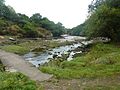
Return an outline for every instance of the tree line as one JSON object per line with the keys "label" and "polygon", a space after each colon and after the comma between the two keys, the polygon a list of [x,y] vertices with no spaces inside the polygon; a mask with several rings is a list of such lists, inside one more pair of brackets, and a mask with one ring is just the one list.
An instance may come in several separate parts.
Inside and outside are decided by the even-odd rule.
{"label": "tree line", "polygon": [[65,32],[66,28],[61,24],[63,23],[57,22],[59,23],[54,23],[54,22],[49,20],[48,18],[44,17],[38,13],[33,14],[31,17],[28,17],[27,15],[19,13],[16,13],[14,9],[10,6],[6,6],[4,0],[0,0],[0,35],[15,35],[19,37],[35,38],[38,37],[52,37],[50,36],[58,37]]}
{"label": "tree line", "polygon": [[120,14],[120,0],[93,0],[91,4],[90,3],[88,11],[89,15],[88,18],[83,24],[76,26],[78,27],[73,28],[70,30],[68,31],[74,35],[79,35],[83,34],[81,35],[86,35],[91,38],[96,37],[106,37],[111,39],[111,41],[118,42],[120,41]]}

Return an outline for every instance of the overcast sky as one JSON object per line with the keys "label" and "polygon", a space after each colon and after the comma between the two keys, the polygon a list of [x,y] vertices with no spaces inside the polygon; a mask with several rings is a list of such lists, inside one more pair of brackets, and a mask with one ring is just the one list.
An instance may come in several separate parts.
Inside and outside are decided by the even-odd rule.
{"label": "overcast sky", "polygon": [[47,17],[50,20],[56,22],[54,23],[61,22],[65,27],[70,28],[74,27],[84,22],[87,17],[88,7],[88,6],[91,2],[93,0],[4,0],[6,1],[6,5],[9,5],[13,7],[17,13],[20,13],[25,14],[29,16],[30,16],[35,13],[40,13],[43,17]]}

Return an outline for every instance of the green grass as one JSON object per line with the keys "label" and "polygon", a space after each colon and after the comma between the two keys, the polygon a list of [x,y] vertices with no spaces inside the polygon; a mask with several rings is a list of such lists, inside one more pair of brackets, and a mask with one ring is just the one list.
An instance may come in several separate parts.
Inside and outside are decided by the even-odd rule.
{"label": "green grass", "polygon": [[42,84],[35,82],[37,81],[29,80],[31,79],[26,76],[18,72],[11,73],[9,72],[4,71],[3,67],[4,67],[2,63],[0,61],[0,90],[44,90],[43,86],[40,85]]}
{"label": "green grass", "polygon": [[21,46],[15,45],[6,45],[8,46],[4,46],[0,49],[7,51],[8,52],[10,52],[22,55],[28,52],[30,50],[26,48]]}
{"label": "green grass", "polygon": [[25,76],[19,73],[14,73],[4,72],[0,72],[0,90],[36,90],[37,88],[37,87],[36,83]]}
{"label": "green grass", "polygon": [[29,78],[22,74],[17,72],[15,73],[6,72],[4,71],[2,63],[0,61],[0,90],[38,90],[36,89],[41,87],[37,86],[36,82],[29,79]]}
{"label": "green grass", "polygon": [[100,77],[104,77],[120,74],[120,48],[115,46],[115,45],[108,44],[104,44],[100,43],[100,44],[95,45],[91,48],[90,53],[89,51],[86,55],[79,57],[78,57],[73,60],[68,62],[69,61],[65,61],[63,62],[58,66],[50,65],[41,67],[40,70],[46,73],[54,74],[55,77],[58,78],[73,79],[74,78],[78,79],[76,78],[89,78],[96,77],[94,78]]}

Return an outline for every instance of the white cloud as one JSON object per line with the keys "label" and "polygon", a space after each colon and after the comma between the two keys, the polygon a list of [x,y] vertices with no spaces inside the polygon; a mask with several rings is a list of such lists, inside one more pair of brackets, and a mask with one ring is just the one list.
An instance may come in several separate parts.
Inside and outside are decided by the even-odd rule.
{"label": "white cloud", "polygon": [[15,9],[17,13],[22,13],[27,15],[30,16],[35,13],[40,13],[42,16],[47,17],[51,20],[55,22],[59,22],[63,23],[64,26],[68,28],[71,28],[76,26],[85,21],[87,14],[88,9],[88,5],[90,4],[92,0],[6,0],[6,4],[11,6]]}

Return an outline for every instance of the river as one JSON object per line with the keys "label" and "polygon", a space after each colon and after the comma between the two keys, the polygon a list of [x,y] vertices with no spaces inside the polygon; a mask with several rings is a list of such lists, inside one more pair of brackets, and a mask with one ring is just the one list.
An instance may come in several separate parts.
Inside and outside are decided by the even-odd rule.
{"label": "river", "polygon": [[[42,53],[37,54],[37,55],[33,52],[29,52],[29,53],[24,55],[25,60],[26,60],[33,64],[34,66],[39,67],[39,65],[41,65],[45,63],[50,61],[50,60],[58,57],[62,57],[62,55],[66,55],[64,54],[68,55],[67,61],[68,60],[69,61],[73,59],[73,56],[77,53],[82,53],[82,51],[77,52],[79,51],[73,51],[79,47],[82,47],[84,45],[79,42],[78,43],[74,43],[71,45],[62,46],[55,48],[51,49],[53,50],[48,50]],[[62,41],[67,40],[68,41],[75,40],[78,38],[75,38],[79,36],[65,36],[65,38],[63,39],[55,39],[58,40]],[[85,37],[79,37],[78,39],[85,39]],[[86,43],[88,42],[84,41],[81,43],[88,44]]]}

